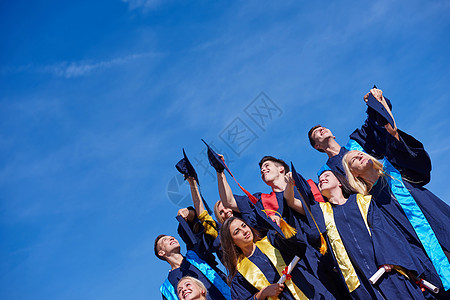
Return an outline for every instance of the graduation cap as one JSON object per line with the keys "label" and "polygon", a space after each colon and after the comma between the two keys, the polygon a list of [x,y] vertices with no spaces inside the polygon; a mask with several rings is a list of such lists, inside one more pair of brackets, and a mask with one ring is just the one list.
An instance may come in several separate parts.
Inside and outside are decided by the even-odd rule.
{"label": "graduation cap", "polygon": [[[369,94],[367,104],[369,108],[373,109],[376,113],[376,121],[380,124],[385,124],[389,123],[392,127],[392,128],[396,128],[395,127],[394,121],[391,115],[386,109],[384,105],[377,100],[370,92]],[[373,87],[376,88],[376,86]]]}
{"label": "graduation cap", "polygon": [[312,219],[315,225],[319,232],[321,241],[321,245],[319,250],[321,254],[325,254],[327,250],[327,245],[325,239],[322,234],[313,215],[310,210],[308,201],[313,197],[310,187],[308,183],[300,174],[296,172],[295,168],[292,162],[291,163],[292,175],[295,182],[296,187],[302,199],[300,199],[305,210],[305,213],[308,212]]}
{"label": "graduation cap", "polygon": [[224,162],[214,150],[202,139],[202,140],[207,147],[207,155],[211,166],[213,166],[216,171],[220,173],[225,169],[231,174],[231,173],[229,170],[226,166]]}
{"label": "graduation cap", "polygon": [[184,175],[184,177],[185,181],[188,177],[193,177],[197,183],[199,190],[200,195],[204,205],[206,209],[211,216],[212,212],[207,203],[204,199],[201,193],[199,179],[198,181],[198,176],[194,168],[188,158],[183,147],[183,155],[184,157],[177,163],[175,167],[180,173]]}
{"label": "graduation cap", "polygon": [[258,200],[258,199],[250,193],[238,183],[236,179],[233,175],[230,170],[227,166],[222,158],[220,158],[218,154],[202,139],[202,140],[207,147],[207,151],[208,159],[212,167],[213,166],[217,172],[221,173],[225,168],[227,171],[232,177],[241,189],[249,198],[252,202],[254,205]]}
{"label": "graduation cap", "polygon": [[185,179],[188,177],[193,177],[196,181],[200,185],[197,174],[194,168],[188,159],[185,152],[184,148],[181,150],[183,151],[183,155],[184,157],[176,164],[176,168],[180,173],[184,175]]}

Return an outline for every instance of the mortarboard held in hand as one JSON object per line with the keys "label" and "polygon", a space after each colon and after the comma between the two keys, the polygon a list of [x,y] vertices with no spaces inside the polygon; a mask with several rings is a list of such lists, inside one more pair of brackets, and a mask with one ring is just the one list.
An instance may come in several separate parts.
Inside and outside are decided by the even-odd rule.
{"label": "mortarboard held in hand", "polygon": [[207,203],[204,199],[201,193],[200,188],[200,182],[199,184],[198,176],[194,168],[188,158],[183,147],[183,155],[184,157],[177,163],[175,167],[180,173],[184,175],[184,177],[185,181],[188,177],[193,177],[195,180],[199,188],[199,192],[204,205],[209,214],[212,214],[212,211],[209,207]]}
{"label": "mortarboard held in hand", "polygon": [[[395,126],[394,121],[392,117],[386,109],[384,105],[377,100],[370,92],[369,94],[367,104],[370,110],[371,108],[375,113],[375,122],[376,120],[378,124],[385,126],[384,125],[388,123],[393,127],[391,128],[395,128]],[[390,102],[385,98],[388,103]],[[373,87],[376,88],[376,86]]]}
{"label": "mortarboard held in hand", "polygon": [[231,174],[229,170],[226,166],[224,162],[214,150],[202,139],[202,140],[207,147],[207,154],[210,164],[218,173],[222,173],[224,169],[228,169],[226,170]]}
{"label": "mortarboard held in hand", "polygon": [[184,175],[185,179],[188,177],[192,177],[196,180],[197,184],[200,184],[198,178],[197,174],[195,170],[190,162],[187,157],[185,151],[183,147],[182,152],[183,150],[183,156],[184,156],[176,165],[177,170],[182,174]]}

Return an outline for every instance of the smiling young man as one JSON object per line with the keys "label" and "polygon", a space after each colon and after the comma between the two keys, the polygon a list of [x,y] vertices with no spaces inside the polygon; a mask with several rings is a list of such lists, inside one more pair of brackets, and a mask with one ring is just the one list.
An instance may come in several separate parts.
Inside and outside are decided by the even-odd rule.
{"label": "smiling young man", "polygon": [[[311,146],[318,151],[327,154],[328,159],[325,165],[320,169],[319,174],[326,170],[330,170],[338,172],[345,175],[345,172],[342,166],[342,157],[350,150],[360,150],[379,158],[384,157],[387,143],[392,143],[393,139],[399,140],[402,136],[405,140],[412,138],[396,128],[395,121],[391,112],[392,106],[389,100],[383,96],[382,91],[376,88],[372,88],[363,98],[367,102],[370,94],[383,106],[382,110],[385,112],[383,116],[369,106],[367,110],[368,117],[362,127],[354,131],[350,136],[350,140],[347,145],[342,147],[336,140],[330,129],[320,125],[316,125],[309,130],[308,136]],[[386,121],[385,116],[390,116],[394,123],[394,128]]]}
{"label": "smiling young man", "polygon": [[208,291],[207,300],[219,299],[221,300],[230,299],[230,291],[225,281],[225,275],[219,270],[210,266],[197,255],[194,251],[188,250],[185,257],[180,252],[180,245],[177,239],[171,236],[163,234],[158,236],[155,240],[154,248],[155,254],[158,258],[167,262],[171,267],[166,281],[161,285],[160,289],[163,299],[172,300],[178,300],[176,288],[179,280],[185,276],[191,276],[201,281]]}
{"label": "smiling young man", "polygon": [[280,223],[280,217],[283,213],[283,193],[286,186],[286,183],[284,179],[285,174],[289,172],[289,167],[283,160],[270,156],[264,156],[259,163],[260,168],[261,178],[265,184],[269,186],[272,190],[270,194],[258,193],[253,194],[254,197],[234,195],[228,183],[224,172],[217,172],[219,195],[224,207],[231,209],[236,212],[240,212],[244,218],[253,225],[257,227],[257,224],[251,222],[247,217],[252,215],[248,213],[254,209],[248,200],[250,200],[258,209],[262,210],[275,222],[279,225]]}

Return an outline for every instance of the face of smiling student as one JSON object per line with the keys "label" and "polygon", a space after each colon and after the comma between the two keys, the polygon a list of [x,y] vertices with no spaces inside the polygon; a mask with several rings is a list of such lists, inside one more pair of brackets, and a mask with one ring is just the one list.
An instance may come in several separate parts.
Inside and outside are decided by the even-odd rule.
{"label": "face of smiling student", "polygon": [[223,220],[224,221],[233,216],[233,212],[232,209],[224,207],[222,202],[221,200],[218,204],[218,211],[220,215],[220,216]]}
{"label": "face of smiling student", "polygon": [[332,138],[334,139],[334,137],[330,129],[329,129],[325,127],[321,126],[317,128],[311,133],[311,138],[314,142],[315,145],[314,148],[318,149],[323,145],[326,140]]}
{"label": "face of smiling student", "polygon": [[321,193],[341,186],[341,185],[336,176],[330,171],[325,171],[320,175],[319,179],[319,183],[318,187]]}
{"label": "face of smiling student", "polygon": [[266,183],[271,182],[275,180],[280,176],[284,176],[283,172],[284,168],[284,167],[272,161],[268,160],[262,164],[260,171],[262,180]]}
{"label": "face of smiling student", "polygon": [[159,240],[157,244],[158,248],[158,252],[159,256],[163,257],[165,254],[175,252],[179,252],[180,250],[180,245],[178,241],[172,236],[170,236],[166,235]]}
{"label": "face of smiling student", "polygon": [[206,299],[205,296],[206,292],[203,287],[199,286],[199,284],[193,279],[189,278],[185,278],[180,280],[177,286],[177,293],[180,300],[195,300]]}

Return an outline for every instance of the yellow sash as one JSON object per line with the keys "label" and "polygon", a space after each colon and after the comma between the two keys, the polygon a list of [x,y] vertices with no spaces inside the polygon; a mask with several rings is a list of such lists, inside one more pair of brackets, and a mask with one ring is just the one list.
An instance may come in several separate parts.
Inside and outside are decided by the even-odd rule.
{"label": "yellow sash", "polygon": [[[246,279],[246,280],[256,288],[260,290],[270,285],[270,284],[263,273],[254,263],[250,261],[247,257],[242,256],[237,265],[237,269]],[[283,276],[282,271],[285,269],[286,265],[283,259],[279,250],[272,246],[265,236],[262,240],[256,242],[256,246],[260,249],[263,254],[267,256],[273,265],[277,270],[280,276]],[[300,289],[294,284],[292,280],[286,280],[284,284],[289,290],[291,292],[295,299],[305,300],[308,299]],[[270,297],[269,299],[273,300],[278,299],[278,297]]]}
{"label": "yellow sash", "polygon": [[359,287],[360,283],[354,268],[349,258],[345,248],[341,239],[334,220],[333,210],[331,204],[328,202],[319,202],[324,218],[328,237],[330,241],[333,252],[335,256],[337,262],[344,277],[347,286],[350,292],[352,292]]}
{"label": "yellow sash", "polygon": [[365,196],[361,194],[357,194],[357,203],[361,214],[363,218],[367,229],[369,233],[370,236],[371,234],[371,232],[368,225],[367,218],[368,211],[369,207],[372,197],[371,195],[367,195]]}

